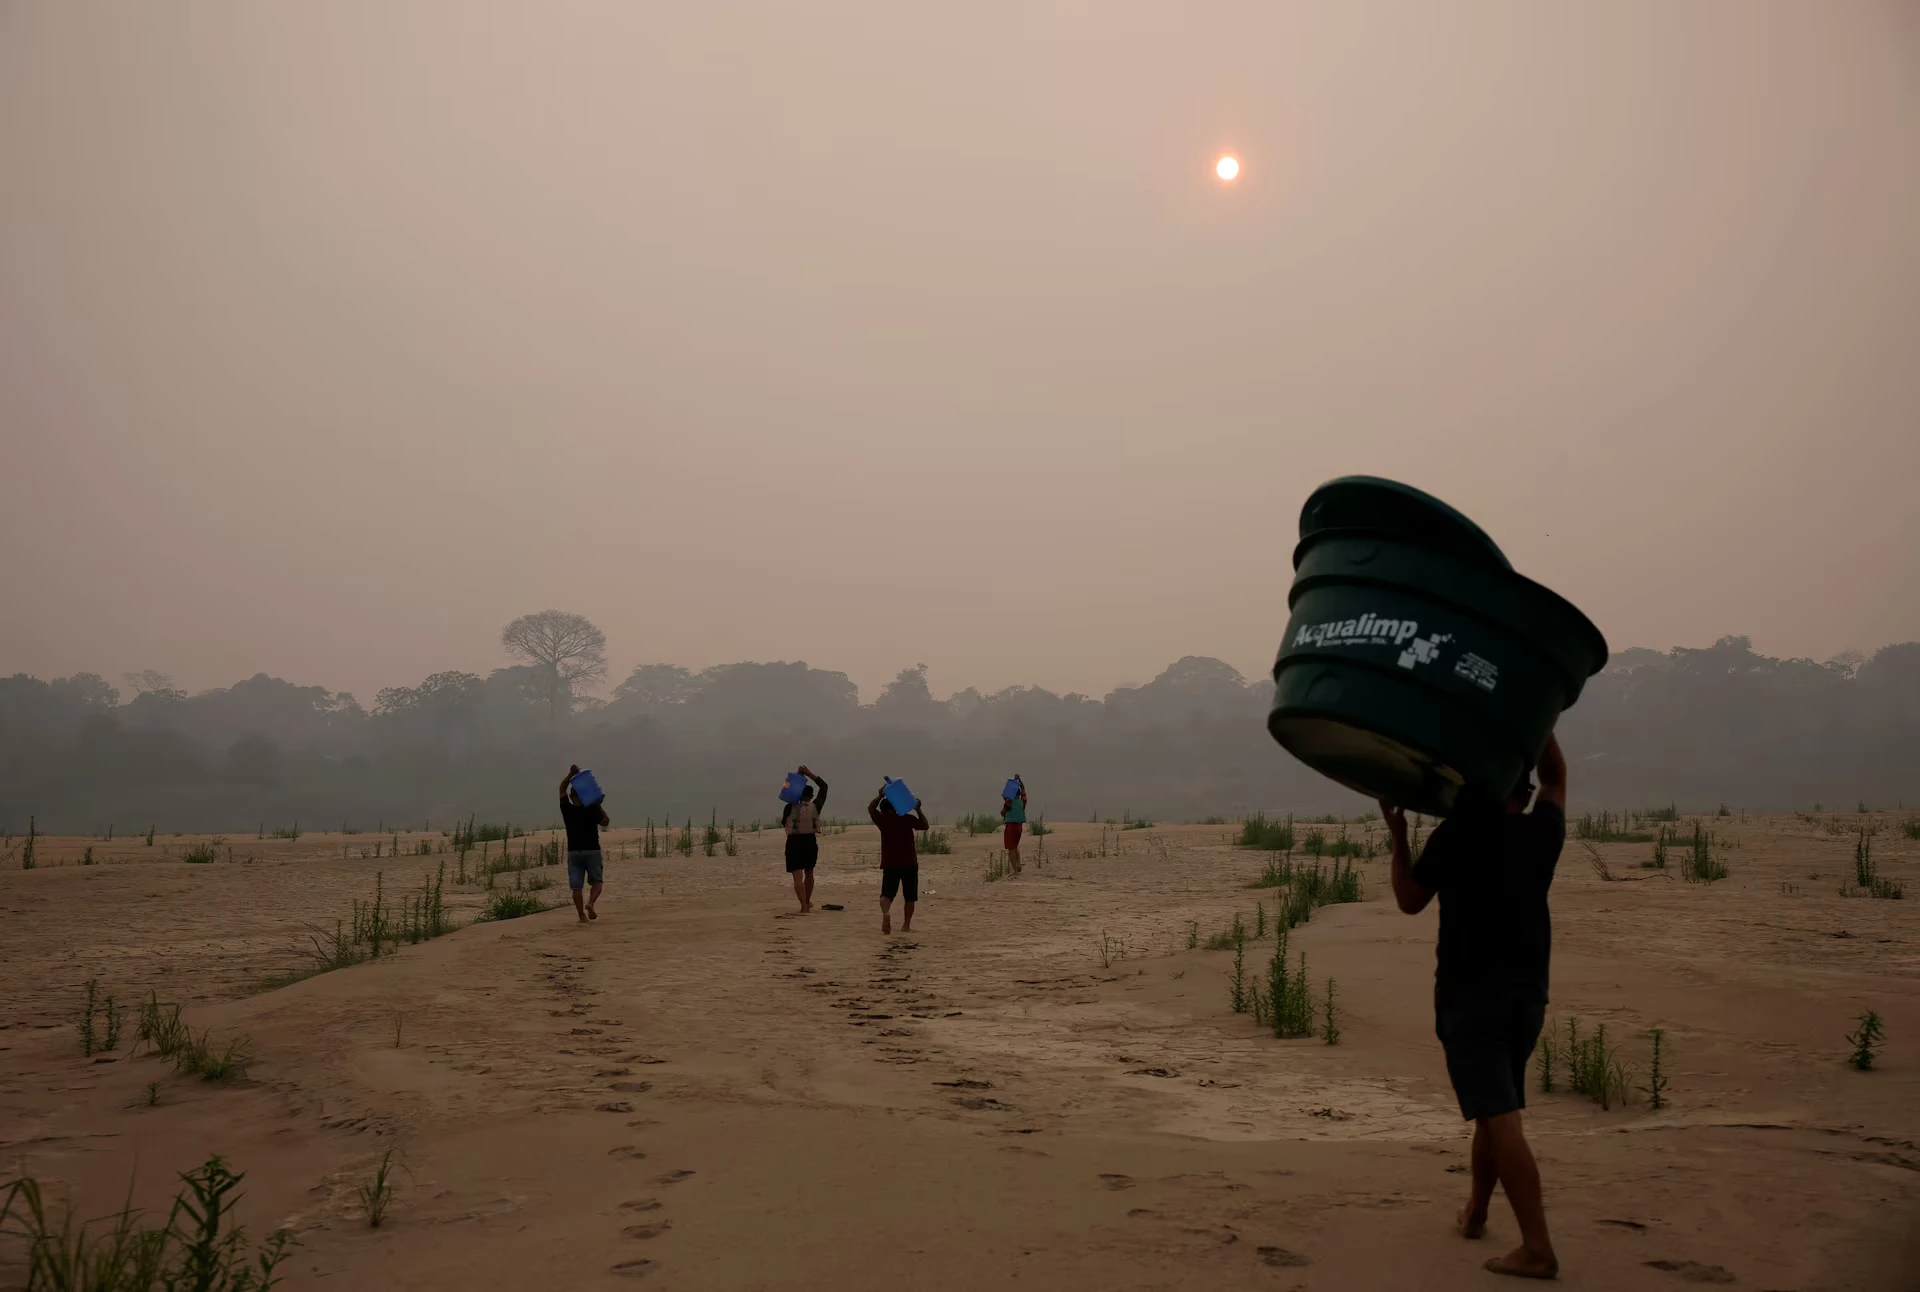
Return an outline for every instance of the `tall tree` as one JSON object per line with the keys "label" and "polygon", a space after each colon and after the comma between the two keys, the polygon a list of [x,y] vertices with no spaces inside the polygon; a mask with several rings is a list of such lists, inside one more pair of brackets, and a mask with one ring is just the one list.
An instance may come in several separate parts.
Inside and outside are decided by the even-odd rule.
{"label": "tall tree", "polygon": [[563,696],[571,703],[577,686],[605,678],[604,633],[583,615],[555,610],[546,610],[516,618],[503,629],[501,642],[510,655],[542,671],[551,721]]}

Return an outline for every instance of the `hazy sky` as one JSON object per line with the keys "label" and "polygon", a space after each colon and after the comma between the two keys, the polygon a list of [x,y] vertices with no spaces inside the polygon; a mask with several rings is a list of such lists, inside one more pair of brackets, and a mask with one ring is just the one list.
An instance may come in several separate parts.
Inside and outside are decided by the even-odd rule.
{"label": "hazy sky", "polygon": [[[585,612],[608,631],[613,681],[637,662],[801,658],[875,686],[923,660],[937,690],[1028,683],[1100,693],[1196,652],[1262,672],[1281,635],[1299,503],[1328,476],[1373,471],[1428,487],[1481,521],[1523,570],[1574,599],[1618,646],[1692,644],[1746,632],[1763,651],[1821,656],[1920,634],[1920,5],[1829,0],[1641,0],[1625,3],[985,3],[303,3],[0,1],[0,673],[159,668],[198,689],[263,670],[360,694],[444,668],[490,669],[507,618],[549,606]],[[1221,151],[1243,159],[1237,186],[1212,178]]]}

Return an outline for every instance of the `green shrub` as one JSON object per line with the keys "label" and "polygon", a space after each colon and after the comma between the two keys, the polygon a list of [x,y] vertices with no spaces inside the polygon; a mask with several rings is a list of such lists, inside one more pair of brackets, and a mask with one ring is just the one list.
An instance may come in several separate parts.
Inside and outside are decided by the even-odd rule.
{"label": "green shrub", "polygon": [[1847,1035],[1846,1040],[1854,1047],[1848,1058],[1849,1065],[1860,1071],[1867,1071],[1872,1069],[1879,1047],[1884,1039],[1884,1025],[1876,1012],[1869,1010],[1857,1017],[1857,1030]]}
{"label": "green shrub", "polygon": [[266,1292],[280,1282],[275,1270],[286,1258],[293,1241],[290,1230],[276,1230],[258,1247],[249,1246],[245,1229],[231,1223],[243,1175],[234,1172],[216,1155],[194,1171],[183,1173],[164,1228],[147,1227],[129,1201],[96,1232],[96,1221],[77,1221],[69,1202],[55,1220],[37,1178],[22,1176],[0,1187],[0,1234],[23,1241],[23,1285],[30,1292]]}
{"label": "green shrub", "polygon": [[1291,853],[1295,842],[1292,816],[1288,816],[1284,821],[1269,821],[1263,813],[1255,813],[1244,820],[1236,846]]}
{"label": "green shrub", "polygon": [[490,895],[480,914],[475,918],[479,921],[495,921],[519,918],[541,912],[549,908],[536,895],[522,891],[517,892],[503,889]]}

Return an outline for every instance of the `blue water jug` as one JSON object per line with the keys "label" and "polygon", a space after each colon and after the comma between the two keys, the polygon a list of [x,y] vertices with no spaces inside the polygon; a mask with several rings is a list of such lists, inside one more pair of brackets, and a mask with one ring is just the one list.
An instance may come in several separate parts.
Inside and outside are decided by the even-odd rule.
{"label": "blue water jug", "polygon": [[780,801],[791,804],[799,802],[808,786],[808,778],[797,770],[787,774],[779,793]]}
{"label": "blue water jug", "polygon": [[904,816],[912,814],[916,807],[917,799],[903,781],[889,778],[883,791],[883,796],[899,815]]}
{"label": "blue water jug", "polygon": [[583,807],[594,807],[603,801],[605,794],[597,782],[590,770],[582,770],[572,778],[570,785]]}
{"label": "blue water jug", "polygon": [[1008,800],[1018,800],[1022,787],[1019,779],[1009,779],[1003,788],[1002,798]]}

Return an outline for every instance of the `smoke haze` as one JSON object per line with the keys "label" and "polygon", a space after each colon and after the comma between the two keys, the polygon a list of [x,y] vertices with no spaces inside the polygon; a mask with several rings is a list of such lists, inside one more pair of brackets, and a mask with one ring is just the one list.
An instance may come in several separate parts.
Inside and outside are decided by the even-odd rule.
{"label": "smoke haze", "polygon": [[[979,4],[946,10],[842,0],[829,6],[422,3],[0,5],[0,395],[7,503],[0,511],[0,674],[162,669],[193,690],[264,672],[370,696],[448,667],[490,673],[506,620],[551,605],[583,613],[607,630],[613,682],[639,662],[807,659],[847,673],[869,699],[903,666],[925,661],[937,692],[1027,684],[1099,695],[1197,653],[1259,675],[1279,640],[1298,504],[1325,477],[1366,470],[1428,487],[1483,523],[1523,570],[1580,604],[1618,645],[1701,645],[1740,632],[1769,654],[1816,656],[1920,637],[1920,432],[1920,25],[1900,3],[1212,5]],[[1231,189],[1211,177],[1224,150],[1246,168]]]}

